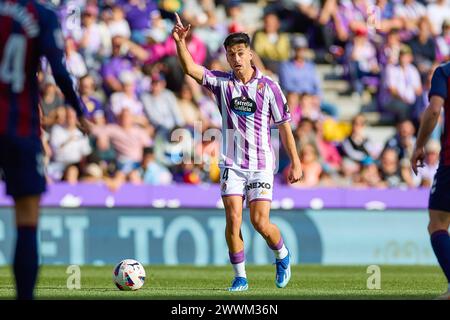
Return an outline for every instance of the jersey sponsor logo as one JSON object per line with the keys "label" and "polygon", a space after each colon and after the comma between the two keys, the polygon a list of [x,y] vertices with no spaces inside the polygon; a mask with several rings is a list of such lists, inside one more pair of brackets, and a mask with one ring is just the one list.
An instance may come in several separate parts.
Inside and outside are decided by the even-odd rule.
{"label": "jersey sponsor logo", "polygon": [[271,185],[270,183],[262,182],[252,182],[254,183],[247,184],[246,187],[247,190],[263,188],[261,189],[271,189]]}
{"label": "jersey sponsor logo", "polygon": [[269,191],[263,189],[259,194],[260,195],[269,195]]}
{"label": "jersey sponsor logo", "polygon": [[231,103],[231,107],[232,111],[238,115],[243,116],[248,116],[254,114],[256,110],[256,103],[250,98],[242,96],[243,97],[237,97],[232,99]]}

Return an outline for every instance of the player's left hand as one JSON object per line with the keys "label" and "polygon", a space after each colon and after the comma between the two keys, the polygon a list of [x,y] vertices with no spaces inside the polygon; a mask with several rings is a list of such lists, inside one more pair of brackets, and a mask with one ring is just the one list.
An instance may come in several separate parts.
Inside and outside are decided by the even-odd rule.
{"label": "player's left hand", "polygon": [[303,178],[303,172],[301,164],[300,163],[296,165],[292,165],[289,171],[288,177],[288,181],[292,184],[301,181]]}
{"label": "player's left hand", "polygon": [[417,175],[419,166],[420,167],[424,167],[425,151],[423,147],[421,148],[415,148],[412,155],[411,159],[411,163],[412,169],[415,175]]}

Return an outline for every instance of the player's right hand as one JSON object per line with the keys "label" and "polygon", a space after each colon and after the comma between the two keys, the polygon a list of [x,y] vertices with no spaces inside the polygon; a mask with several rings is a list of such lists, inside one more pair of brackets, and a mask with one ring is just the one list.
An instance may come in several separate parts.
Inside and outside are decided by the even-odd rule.
{"label": "player's right hand", "polygon": [[415,148],[412,155],[411,159],[411,163],[412,169],[415,175],[417,175],[419,166],[420,167],[424,167],[425,151],[423,147],[421,148]]}
{"label": "player's right hand", "polygon": [[176,19],[176,23],[172,31],[172,35],[175,41],[178,42],[184,41],[191,27],[190,23],[187,27],[184,27],[178,14],[176,13],[175,12]]}
{"label": "player's right hand", "polygon": [[78,124],[78,126],[80,130],[81,130],[83,134],[87,135],[91,133],[93,124],[87,120],[84,116],[80,116],[82,117],[78,117],[79,126]]}

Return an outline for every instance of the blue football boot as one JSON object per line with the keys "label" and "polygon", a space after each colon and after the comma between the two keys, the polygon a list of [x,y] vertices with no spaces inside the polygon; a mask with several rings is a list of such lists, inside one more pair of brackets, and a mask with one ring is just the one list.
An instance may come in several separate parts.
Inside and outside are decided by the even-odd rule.
{"label": "blue football boot", "polygon": [[242,277],[235,277],[232,283],[231,287],[228,288],[228,291],[234,291],[232,292],[240,291],[244,291],[248,290],[248,282],[246,278]]}
{"label": "blue football boot", "polygon": [[276,259],[276,275],[275,282],[277,287],[280,288],[285,288],[288,283],[291,277],[290,258],[290,254],[288,251],[288,255],[285,258],[281,259]]}

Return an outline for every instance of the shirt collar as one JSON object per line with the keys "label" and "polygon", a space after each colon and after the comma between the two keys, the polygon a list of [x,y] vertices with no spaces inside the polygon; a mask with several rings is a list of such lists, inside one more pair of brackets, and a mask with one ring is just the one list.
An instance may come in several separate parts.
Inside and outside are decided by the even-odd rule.
{"label": "shirt collar", "polygon": [[[254,66],[251,67],[255,70],[255,74],[250,80],[248,83],[250,83],[254,80],[257,79],[261,79],[263,76],[262,72],[257,68]],[[231,71],[232,79],[237,82],[241,83],[241,80],[236,77],[233,71]]]}

